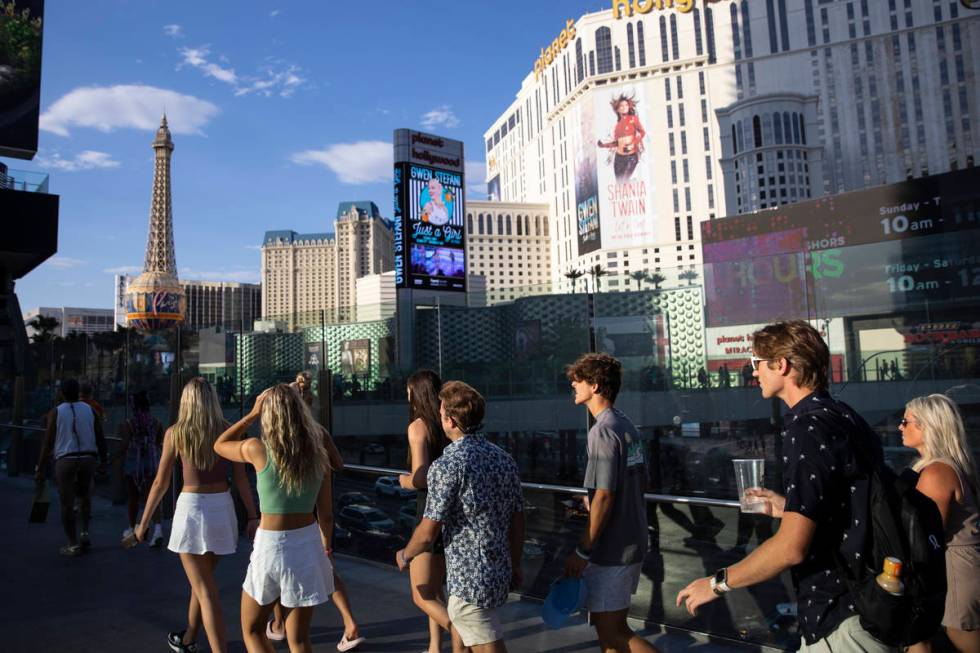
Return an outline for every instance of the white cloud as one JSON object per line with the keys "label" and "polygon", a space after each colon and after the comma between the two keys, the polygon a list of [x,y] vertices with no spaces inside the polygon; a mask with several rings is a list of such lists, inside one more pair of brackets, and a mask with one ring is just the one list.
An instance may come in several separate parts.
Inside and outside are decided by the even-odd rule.
{"label": "white cloud", "polygon": [[376,141],[362,141],[353,143],[333,144],[321,150],[308,150],[291,154],[290,161],[300,165],[322,165],[336,174],[341,182],[348,184],[359,184],[389,181],[392,175],[393,161],[392,146],[390,142]]}
{"label": "white cloud", "polygon": [[115,168],[120,166],[120,162],[113,159],[111,154],[98,151],[86,150],[68,159],[62,158],[60,154],[55,152],[50,156],[39,156],[35,161],[44,168],[48,168],[71,172],[83,170]]}
{"label": "white cloud", "polygon": [[428,131],[440,126],[447,128],[454,128],[459,126],[460,122],[449,105],[443,105],[433,109],[422,115],[420,125]]}
{"label": "white cloud", "polygon": [[115,267],[103,269],[104,273],[119,275],[134,275],[142,272],[142,266],[124,265]]}
{"label": "white cloud", "polygon": [[269,13],[269,16],[273,18],[277,17],[281,12],[281,10],[277,9],[275,9]]}
{"label": "white cloud", "polygon": [[245,78],[246,85],[239,85],[235,92],[235,96],[242,96],[251,93],[256,93],[268,97],[274,94],[284,97],[290,97],[307,80],[299,75],[300,69],[294,65],[288,65],[283,69],[277,69],[271,66],[267,66],[262,70],[264,77],[259,78],[253,77]]}
{"label": "white cloud", "polygon": [[238,85],[238,77],[233,68],[224,68],[219,65],[206,60],[210,53],[209,46],[206,45],[195,48],[181,47],[179,51],[182,57],[182,61],[177,67],[178,70],[186,65],[196,68],[202,71],[205,75],[231,85]]}
{"label": "white cloud", "polygon": [[253,270],[201,270],[188,267],[178,269],[178,277],[182,280],[219,281],[226,281],[246,283],[258,283],[260,279],[260,272]]}
{"label": "white cloud", "polygon": [[202,134],[202,129],[219,111],[217,106],[207,101],[171,90],[145,85],[118,85],[107,87],[92,86],[76,88],[57,100],[40,116],[40,129],[67,137],[71,126],[94,128],[107,133],[119,128],[132,128],[151,131],[158,129],[162,112],[166,110],[170,129],[177,134]]}
{"label": "white cloud", "polygon": [[168,24],[163,26],[163,30],[166,35],[173,38],[179,38],[183,36],[182,27],[178,24]]}
{"label": "white cloud", "polygon": [[46,263],[52,267],[59,269],[70,269],[86,265],[87,261],[80,259],[57,255],[56,255],[46,261]]}
{"label": "white cloud", "polygon": [[262,247],[261,245],[244,245],[245,249],[251,250],[255,250],[259,251],[263,248]]}

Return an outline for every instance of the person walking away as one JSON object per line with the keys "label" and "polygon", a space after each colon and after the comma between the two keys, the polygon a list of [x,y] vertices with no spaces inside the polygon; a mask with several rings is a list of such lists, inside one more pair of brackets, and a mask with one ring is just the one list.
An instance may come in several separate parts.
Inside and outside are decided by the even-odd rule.
{"label": "person walking away", "polygon": [[784,494],[761,488],[747,492],[764,501],[767,514],[782,520],[774,536],[759,545],[746,558],[710,577],[697,579],[679,592],[675,601],[694,616],[700,608],[731,590],[761,583],[789,569],[797,596],[802,642],[800,652],[849,651],[876,653],[898,650],[879,641],[863,628],[836,558],[838,554],[853,561],[865,551],[870,532],[869,477],[872,471],[855,447],[872,452],[872,466],[882,462],[881,445],[863,419],[847,405],[832,398],[827,390],[830,357],[827,345],[814,328],[803,320],[771,324],[753,334],[751,367],[764,399],[778,397],[791,411],[784,422]]}
{"label": "person walking away", "polygon": [[[299,394],[285,383],[262,392],[249,413],[221,434],[213,446],[216,454],[233,462],[251,464],[255,469],[261,515],[241,596],[241,620],[245,644],[249,653],[272,653],[274,649],[266,635],[267,624],[277,599],[283,607],[286,636],[291,653],[311,653],[310,628],[314,606],[327,602],[334,589],[331,558],[333,530],[332,494],[327,451],[324,447],[324,429],[317,424]],[[261,437],[241,440],[247,428],[257,420],[261,420]]]}
{"label": "person walking away", "polygon": [[177,422],[165,432],[157,472],[148,494],[141,520],[133,532],[138,542],[146,541],[151,519],[170,486],[174,466],[179,462],[182,468],[183,486],[176,503],[168,548],[179,555],[191,590],[186,629],[168,633],[168,644],[175,653],[192,653],[197,650],[195,640],[202,623],[211,649],[214,653],[227,653],[227,638],[214,571],[220,556],[230,555],[236,552],[239,529],[235,507],[227,482],[230,472],[246,510],[248,536],[252,537],[258,525],[258,515],[244,463],[230,464],[214,454],[214,442],[228,425],[224,419],[216,390],[202,377],[190,379],[182,391]]}
{"label": "person walking away", "polygon": [[506,602],[509,590],[519,588],[522,581],[521,562],[525,526],[520,481],[516,462],[509,454],[487,440],[481,432],[486,400],[474,389],[461,381],[451,381],[444,384],[439,394],[441,425],[450,443],[430,465],[427,477],[428,494],[424,516],[406,547],[396,553],[396,563],[403,572],[417,556],[432,549],[440,534],[444,534],[447,577],[449,596],[448,607],[454,653],[458,653],[469,647],[475,653],[506,653],[502,625],[496,609]]}
{"label": "person walking away", "polygon": [[[129,526],[123,533],[123,545],[128,546],[135,544],[134,531],[141,501],[145,504],[150,485],[158,467],[163,435],[163,424],[151,414],[148,395],[145,390],[133,394],[131,417],[120,424],[119,431],[121,442],[120,455],[124,458],[123,470],[128,499],[127,510]],[[163,542],[160,512],[153,513],[154,531],[149,541],[152,546],[160,546]]]}
{"label": "person walking away", "polygon": [[[47,464],[53,453],[55,464],[55,475],[61,507],[61,521],[68,543],[59,549],[59,554],[67,556],[77,556],[92,545],[89,530],[91,515],[91,498],[94,476],[97,470],[96,455],[99,459],[98,472],[104,473],[107,460],[107,449],[101,423],[88,405],[79,400],[79,383],[74,379],[66,379],[61,383],[59,404],[48,414],[45,432],[35,473],[35,481],[42,484],[45,480]],[[81,529],[79,533],[76,520],[75,503],[76,497],[80,503]]]}
{"label": "person walking away", "polygon": [[[448,441],[443,431],[439,411],[439,393],[442,383],[440,378],[433,370],[423,369],[410,376],[407,381],[407,392],[409,404],[409,420],[408,433],[410,473],[399,476],[401,488],[417,490],[416,508],[417,526],[423,518],[427,501],[427,474],[432,462],[440,457]],[[444,536],[440,535],[433,544],[432,550],[418,554],[412,561],[409,569],[413,602],[428,616],[429,638],[428,653],[439,653],[441,642],[441,629],[449,630],[449,618],[443,591],[446,573]]]}
{"label": "person walking away", "polygon": [[[946,532],[946,550],[947,596],[942,624],[951,643],[960,652],[980,653],[980,538],[980,483],[974,458],[968,444],[963,419],[955,403],[945,395],[934,394],[913,399],[907,404],[900,426],[904,446],[915,449],[920,456],[912,468],[919,473],[918,490],[932,499],[938,506]],[[932,650],[930,642],[921,642],[909,648],[911,653],[926,653]]]}
{"label": "person walking away", "polygon": [[586,607],[598,637],[600,650],[624,653],[650,652],[657,650],[628,628],[627,617],[632,595],[637,589],[643,560],[648,548],[647,513],[644,495],[646,467],[639,433],[628,417],[613,406],[621,386],[622,366],[617,359],[607,354],[585,354],[565,369],[573,389],[575,405],[585,405],[595,421],[587,436],[587,463],[584,486],[588,491],[588,525],[574,551],[565,562],[565,576],[582,577],[587,587]]}

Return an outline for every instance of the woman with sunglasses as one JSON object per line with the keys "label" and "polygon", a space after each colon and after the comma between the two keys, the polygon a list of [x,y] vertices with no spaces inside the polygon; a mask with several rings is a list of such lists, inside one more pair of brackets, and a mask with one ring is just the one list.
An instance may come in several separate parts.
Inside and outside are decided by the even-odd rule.
{"label": "woman with sunglasses", "polygon": [[[980,481],[972,453],[968,447],[963,420],[955,403],[943,394],[933,394],[911,400],[907,405],[899,427],[904,445],[916,450],[920,457],[912,467],[920,474],[917,489],[934,500],[940,511],[946,531],[947,598],[943,622],[947,636],[958,651],[975,653],[980,650],[980,514]],[[930,642],[922,642],[909,648],[914,653],[931,652]]]}
{"label": "woman with sunglasses", "polygon": [[204,378],[190,379],[183,389],[177,421],[164,435],[160,460],[141,520],[134,530],[135,538],[141,542],[146,540],[151,518],[169,488],[174,467],[179,459],[182,468],[183,486],[176,503],[168,548],[179,555],[191,589],[187,629],[168,634],[168,644],[175,653],[196,650],[195,640],[202,622],[211,650],[217,653],[227,651],[227,639],[214,572],[219,556],[233,554],[237,549],[238,525],[234,503],[229,490],[228,477],[231,472],[248,517],[248,535],[252,536],[258,524],[257,513],[244,464],[229,465],[214,453],[214,442],[227,427],[216,391]]}

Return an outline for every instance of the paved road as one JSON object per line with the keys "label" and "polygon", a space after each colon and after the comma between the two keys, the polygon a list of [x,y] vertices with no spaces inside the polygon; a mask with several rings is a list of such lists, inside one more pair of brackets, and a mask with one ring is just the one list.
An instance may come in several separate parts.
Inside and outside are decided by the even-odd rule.
{"label": "paved road", "polygon": [[[184,627],[186,616],[187,584],[176,554],[143,546],[128,551],[121,548],[117,541],[125,524],[125,509],[99,497],[94,501],[92,531],[94,545],[90,553],[80,558],[59,557],[56,550],[63,543],[56,500],[52,503],[47,525],[27,525],[32,488],[31,479],[0,477],[0,532],[3,536],[0,563],[2,650],[6,653],[167,651],[166,632]],[[360,650],[417,653],[427,646],[425,622],[410,602],[407,579],[386,566],[338,555],[338,566],[349,586],[355,611],[360,616],[362,633],[370,639]],[[580,619],[557,632],[544,629],[535,603],[514,600],[504,608],[509,651],[565,653],[596,650],[590,629]],[[240,585],[247,566],[249,546],[243,539],[237,554],[224,558],[216,571],[232,652],[243,652],[239,624]],[[668,653],[688,650],[714,652],[751,650],[744,647],[712,644],[675,631],[661,633],[645,630],[646,636]],[[327,604],[316,610],[312,632],[315,652],[333,651],[343,631],[337,611]]]}

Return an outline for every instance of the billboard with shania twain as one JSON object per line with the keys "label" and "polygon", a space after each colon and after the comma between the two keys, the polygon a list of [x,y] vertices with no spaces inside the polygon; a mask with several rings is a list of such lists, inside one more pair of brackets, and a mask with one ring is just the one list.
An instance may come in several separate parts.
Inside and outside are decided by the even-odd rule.
{"label": "billboard with shania twain", "polygon": [[601,87],[594,92],[593,118],[596,139],[592,142],[596,150],[596,171],[599,202],[600,243],[603,249],[616,249],[642,246],[654,241],[654,215],[652,163],[646,126],[649,109],[643,85],[624,84],[610,87]]}

